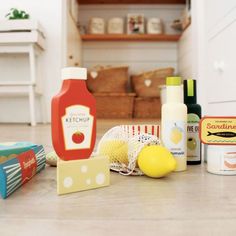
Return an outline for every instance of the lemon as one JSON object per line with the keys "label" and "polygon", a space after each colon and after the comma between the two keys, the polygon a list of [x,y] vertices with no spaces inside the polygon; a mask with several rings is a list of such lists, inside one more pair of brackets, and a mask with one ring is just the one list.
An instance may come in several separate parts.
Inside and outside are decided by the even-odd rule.
{"label": "lemon", "polygon": [[102,142],[100,145],[98,152],[101,155],[105,155],[109,157],[111,163],[113,162],[117,162],[121,163],[128,164],[128,146],[127,142],[120,140],[109,140]]}
{"label": "lemon", "polygon": [[150,177],[157,178],[163,177],[164,176],[175,170],[176,166],[176,161],[175,159],[168,149],[162,146],[158,145],[149,145],[151,146],[147,146],[142,149],[138,156],[138,165],[141,171],[146,175]]}

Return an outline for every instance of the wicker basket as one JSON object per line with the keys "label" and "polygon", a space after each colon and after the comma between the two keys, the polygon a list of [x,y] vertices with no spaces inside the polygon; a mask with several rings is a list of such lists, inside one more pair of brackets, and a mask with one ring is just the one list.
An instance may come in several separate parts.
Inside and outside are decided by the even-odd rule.
{"label": "wicker basket", "polygon": [[127,91],[128,77],[129,79],[128,72],[128,67],[117,67],[101,68],[101,67],[90,71],[88,74],[87,84],[88,88],[91,92],[117,92],[124,93]]}
{"label": "wicker basket", "polygon": [[134,118],[156,118],[160,119],[161,115],[161,105],[160,98],[139,97],[138,97],[136,97],[134,101]]}
{"label": "wicker basket", "polygon": [[133,114],[133,109],[135,93],[94,93],[93,96],[94,95],[96,100],[97,116],[99,118],[132,118]]}
{"label": "wicker basket", "polygon": [[135,92],[139,97],[160,97],[160,95],[159,86],[165,84],[165,80],[167,76],[172,76],[174,72],[174,68],[162,68],[164,69],[159,69],[137,75],[132,75],[131,78],[131,82]]}

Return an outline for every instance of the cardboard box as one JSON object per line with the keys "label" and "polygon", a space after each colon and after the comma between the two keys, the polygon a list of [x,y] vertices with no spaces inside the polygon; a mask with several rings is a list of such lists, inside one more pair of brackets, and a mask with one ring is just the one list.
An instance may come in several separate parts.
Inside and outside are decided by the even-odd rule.
{"label": "cardboard box", "polygon": [[97,116],[97,118],[132,118],[133,112],[133,107],[135,94],[133,93],[95,93],[93,94],[96,100]]}
{"label": "cardboard box", "polygon": [[160,98],[138,97],[136,97],[134,101],[134,118],[155,118],[160,119],[161,117],[161,105]]}
{"label": "cardboard box", "polygon": [[[38,173],[45,168],[46,161],[46,157],[44,149],[42,145],[38,145],[40,146],[35,146],[30,149],[19,154],[15,157],[7,160],[0,165],[0,193],[3,199],[7,198],[11,194],[20,187],[24,184],[28,182],[34,175]],[[20,145],[20,143],[17,144]],[[18,150],[20,149],[15,149]]]}

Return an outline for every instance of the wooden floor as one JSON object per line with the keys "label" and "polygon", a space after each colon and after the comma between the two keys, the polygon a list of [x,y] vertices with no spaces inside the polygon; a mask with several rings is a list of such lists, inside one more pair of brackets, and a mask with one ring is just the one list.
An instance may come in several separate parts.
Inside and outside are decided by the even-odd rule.
{"label": "wooden floor", "polygon": [[[120,235],[153,235],[157,236],[176,235],[236,235],[236,176],[218,176],[207,173],[204,166],[190,166],[186,172],[174,173],[164,179],[153,179],[146,177],[126,177],[111,173],[111,186],[109,187],[61,196],[56,195],[56,168],[48,167],[12,195],[6,200],[0,199],[0,235],[6,236],[13,235],[76,235],[81,236],[86,235],[109,235],[113,236]],[[0,142],[29,140],[44,145],[47,152],[52,150],[50,131],[50,125],[40,125],[34,128],[24,125],[0,125]],[[101,137],[104,132],[116,124],[141,123],[140,121],[103,121],[98,121],[98,137]],[[147,121],[152,123],[157,121]]]}

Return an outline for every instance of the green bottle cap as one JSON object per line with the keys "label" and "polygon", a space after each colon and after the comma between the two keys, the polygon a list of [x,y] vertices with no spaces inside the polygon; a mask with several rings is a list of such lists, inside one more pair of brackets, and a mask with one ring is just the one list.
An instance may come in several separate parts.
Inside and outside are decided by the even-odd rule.
{"label": "green bottle cap", "polygon": [[186,80],[184,80],[184,100],[185,104],[196,104],[197,97],[196,92],[196,80],[190,79]]}
{"label": "green bottle cap", "polygon": [[166,80],[166,85],[169,86],[180,86],[182,82],[182,78],[180,77],[167,77]]}

